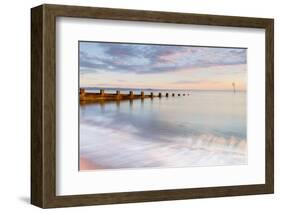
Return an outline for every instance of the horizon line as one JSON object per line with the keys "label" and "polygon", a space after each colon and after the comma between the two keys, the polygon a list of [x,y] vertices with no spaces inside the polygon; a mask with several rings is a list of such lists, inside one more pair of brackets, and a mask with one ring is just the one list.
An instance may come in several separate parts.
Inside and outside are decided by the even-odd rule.
{"label": "horizon line", "polygon": [[[178,90],[181,91],[185,90],[190,91],[233,91],[233,89],[169,89],[151,88],[133,88],[127,87],[123,88],[119,87],[99,87],[89,86],[85,86],[83,87],[79,87],[79,89],[97,89],[118,90],[116,89],[125,90],[161,90],[174,91]],[[236,88],[236,92],[245,92],[248,90],[239,89],[237,90]]]}

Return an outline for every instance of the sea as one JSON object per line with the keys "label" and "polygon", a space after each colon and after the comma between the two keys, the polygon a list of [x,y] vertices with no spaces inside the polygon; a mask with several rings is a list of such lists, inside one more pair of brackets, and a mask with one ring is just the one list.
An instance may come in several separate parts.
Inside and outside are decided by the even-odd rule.
{"label": "sea", "polygon": [[[163,96],[151,98],[97,103],[81,104],[79,118],[80,123],[79,134],[79,152],[80,160],[86,161],[90,166],[81,170],[106,169],[128,169],[190,167],[222,166],[243,165],[247,164],[247,93],[243,91],[224,91],[190,90],[121,89],[121,94],[127,94],[132,90],[136,95],[143,91],[147,94],[161,92]],[[86,88],[86,92],[98,92],[100,88]],[[117,89],[104,88],[106,93],[115,93]],[[170,95],[165,97],[166,92]],[[172,98],[172,93],[176,94]]]}

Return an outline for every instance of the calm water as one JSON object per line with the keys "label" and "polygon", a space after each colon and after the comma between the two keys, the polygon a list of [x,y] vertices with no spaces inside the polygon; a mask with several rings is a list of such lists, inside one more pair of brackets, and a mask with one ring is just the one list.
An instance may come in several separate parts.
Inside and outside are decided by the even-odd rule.
{"label": "calm water", "polygon": [[[155,167],[179,167],[202,166],[238,165],[247,164],[246,117],[246,92],[210,91],[191,91],[191,96],[180,96],[128,101],[115,102],[111,102],[103,104],[89,104],[80,106],[80,157],[91,166],[86,169],[109,169],[132,168]],[[122,91],[122,93],[128,93],[128,91]],[[148,94],[152,91],[145,91]],[[136,94],[140,91],[134,91]]]}

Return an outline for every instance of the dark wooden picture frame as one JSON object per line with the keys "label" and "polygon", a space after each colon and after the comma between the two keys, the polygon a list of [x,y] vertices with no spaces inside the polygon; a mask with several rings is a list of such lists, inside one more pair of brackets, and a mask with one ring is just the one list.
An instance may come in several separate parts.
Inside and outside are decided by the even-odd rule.
{"label": "dark wooden picture frame", "polygon": [[[31,9],[31,120],[31,204],[44,208],[75,206],[107,204],[141,202],[185,199],[259,194],[274,193],[274,19],[239,17],[163,12],[117,9],[55,5],[42,5]],[[136,21],[167,23],[187,24],[219,26],[258,28],[265,29],[266,59],[266,117],[265,122],[266,126],[265,149],[265,184],[213,187],[201,188],[148,191],[78,195],[60,196],[56,196],[56,65],[56,17],[68,17]]]}

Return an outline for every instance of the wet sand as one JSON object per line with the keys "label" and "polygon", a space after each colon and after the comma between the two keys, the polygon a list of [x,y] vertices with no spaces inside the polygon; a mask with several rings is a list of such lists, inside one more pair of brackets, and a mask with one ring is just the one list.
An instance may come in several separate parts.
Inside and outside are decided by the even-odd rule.
{"label": "wet sand", "polygon": [[79,168],[80,172],[82,170],[92,170],[101,169],[101,167],[84,158],[80,157],[80,161],[79,163],[80,163]]}

